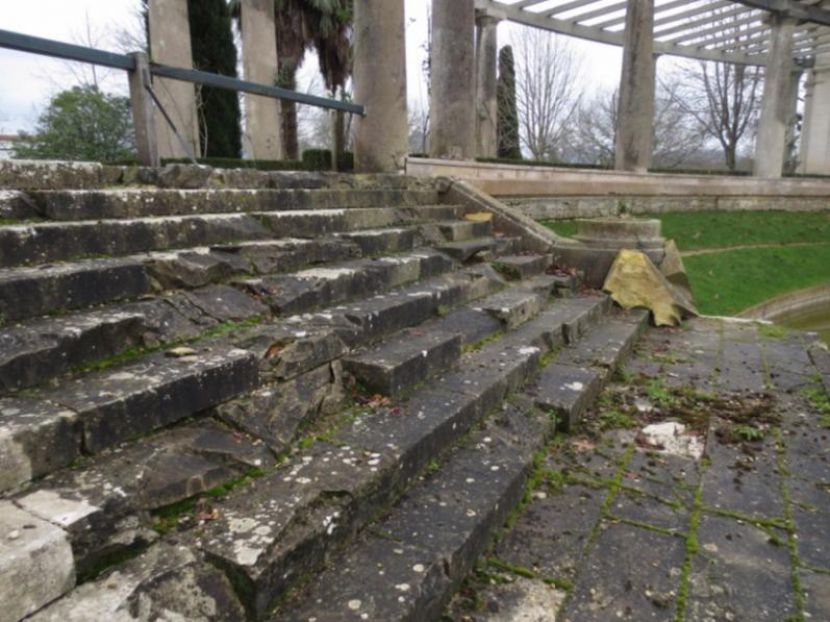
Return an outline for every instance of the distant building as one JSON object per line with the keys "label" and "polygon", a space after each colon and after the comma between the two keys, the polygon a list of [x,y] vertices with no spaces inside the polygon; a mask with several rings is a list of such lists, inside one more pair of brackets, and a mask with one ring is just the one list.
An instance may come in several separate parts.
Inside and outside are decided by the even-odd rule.
{"label": "distant building", "polygon": [[12,153],[15,143],[20,140],[19,135],[13,134],[9,135],[7,134],[0,134],[0,160],[10,159],[12,157]]}

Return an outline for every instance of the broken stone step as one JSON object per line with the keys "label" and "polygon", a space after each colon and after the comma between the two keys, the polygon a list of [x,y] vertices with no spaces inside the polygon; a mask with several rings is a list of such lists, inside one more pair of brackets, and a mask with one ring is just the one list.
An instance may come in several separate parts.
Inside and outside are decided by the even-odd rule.
{"label": "broken stone step", "polygon": [[[416,391],[405,403],[377,409],[358,418],[333,435],[333,444],[318,442],[311,449],[293,456],[273,474],[255,481],[250,487],[233,492],[218,508],[219,517],[191,535],[212,562],[225,570],[246,597],[246,606],[254,618],[264,617],[275,601],[300,578],[319,571],[326,558],[382,508],[387,506],[421,473],[428,463],[463,437],[475,422],[498,406],[507,393],[515,390],[537,371],[541,354],[551,344],[561,344],[563,325],[554,326],[539,317],[503,339],[465,357],[462,366]],[[573,309],[574,316],[582,311]]]}
{"label": "broken stone step", "polygon": [[139,343],[145,328],[142,315],[128,312],[105,310],[64,317],[49,318],[0,330],[0,391],[4,392],[36,385],[87,362],[112,356]]}
{"label": "broken stone step", "polygon": [[556,300],[549,311],[552,322],[562,318],[564,323],[564,334],[565,342],[569,344],[576,343],[588,330],[594,324],[611,310],[612,304],[611,298],[604,294],[589,294]]}
{"label": "broken stone step", "polygon": [[0,219],[7,220],[36,220],[41,218],[33,202],[26,193],[16,190],[4,190],[0,189]]}
{"label": "broken stone step", "polygon": [[306,313],[316,308],[332,306],[347,301],[377,294],[411,282],[445,273],[455,268],[454,262],[446,256],[436,251],[424,250],[408,254],[372,259],[364,259],[305,270],[291,274],[243,280],[236,284],[251,295],[267,304],[275,314],[290,315]]}
{"label": "broken stone step", "polygon": [[71,547],[65,533],[57,526],[34,516],[16,506],[10,501],[0,500],[0,586],[0,601],[4,605],[0,618],[5,621],[16,622],[35,612],[72,589],[75,584],[75,572]]}
{"label": "broken stone step", "polygon": [[425,327],[424,329],[408,329],[399,336],[358,355],[346,357],[343,362],[345,370],[369,391],[387,396],[397,396],[457,362],[461,353],[461,335],[453,333],[446,333]]}
{"label": "broken stone step", "polygon": [[451,220],[460,216],[464,208],[460,206],[439,205],[437,206],[418,206],[395,208],[361,208],[318,210],[314,211],[300,210],[277,212],[260,212],[252,213],[278,237],[316,238],[328,234],[351,232],[362,230],[369,230],[387,227],[396,227],[438,220]]}
{"label": "broken stone step", "polygon": [[62,221],[106,219],[132,219],[158,216],[324,209],[338,209],[356,207],[390,207],[436,203],[437,192],[432,190],[380,189],[350,189],[346,190],[316,189],[201,189],[125,188],[121,189],[31,191],[27,195],[35,202],[40,217]]}
{"label": "broken stone step", "polygon": [[557,418],[559,427],[564,431],[570,431],[575,427],[585,411],[601,392],[603,384],[603,375],[595,369],[575,367],[554,362],[546,367],[540,375],[535,393],[537,406]]}
{"label": "broken stone step", "polygon": [[241,277],[290,272],[312,265],[346,260],[362,256],[360,248],[350,241],[331,238],[323,238],[311,240],[289,238],[276,240],[260,240],[248,242],[219,244],[214,246],[164,252],[157,252],[141,257],[149,274],[162,289],[192,289],[220,281]]}
{"label": "broken stone step", "polygon": [[[257,383],[257,361],[251,353],[234,348],[222,348],[218,346],[178,358],[170,358],[160,354],[145,356],[134,362],[73,378],[52,389],[37,392],[46,412],[33,414],[27,409],[16,407],[17,419],[3,418],[5,442],[15,445],[22,461],[29,457],[19,439],[35,434],[27,441],[47,453],[57,436],[56,429],[63,426],[78,429],[84,453],[95,453],[195,414],[255,387]],[[75,416],[64,415],[70,410]]]}
{"label": "broken stone step", "polygon": [[541,310],[545,303],[547,296],[521,288],[511,288],[489,297],[478,306],[484,311],[504,324],[507,329],[512,330],[536,316]]}
{"label": "broken stone step", "polygon": [[544,417],[509,407],[493,418],[482,430],[475,432],[468,443],[452,452],[438,472],[410,491],[401,503],[364,533],[354,545],[331,561],[327,570],[311,578],[307,590],[285,604],[268,620],[335,622],[348,618],[386,621],[437,620],[445,605],[521,498],[534,453],[543,446],[551,431]]}
{"label": "broken stone step", "polygon": [[524,250],[524,244],[522,238],[517,236],[499,236],[495,238],[496,244],[494,251],[497,256],[501,256],[514,255],[520,253]]}
{"label": "broken stone step", "polygon": [[552,263],[552,257],[549,255],[502,255],[494,263],[494,267],[506,277],[511,280],[522,280],[543,274]]}
{"label": "broken stone step", "polygon": [[629,356],[648,324],[649,312],[642,309],[636,309],[627,313],[607,317],[590,331],[586,336],[573,347],[563,350],[557,358],[557,362],[574,366],[596,368],[605,381],[619,365],[621,361]]}
{"label": "broken stone step", "polygon": [[137,298],[150,292],[151,286],[144,267],[139,261],[128,259],[97,259],[68,264],[60,264],[31,268],[0,269],[0,316],[8,322],[37,316],[56,311],[88,307],[123,299]]}
{"label": "broken stone step", "polygon": [[385,229],[368,230],[339,234],[338,236],[350,241],[360,248],[362,255],[370,257],[391,253],[407,252],[413,250],[420,242],[418,231],[414,228],[389,228]]}
{"label": "broken stone step", "polygon": [[436,248],[462,263],[467,262],[480,253],[493,251],[496,246],[496,242],[494,238],[490,237],[483,237],[455,242],[450,242],[443,244],[437,245]]}
{"label": "broken stone step", "polygon": [[[80,464],[48,476],[14,499],[17,505],[33,515],[61,527],[71,545],[78,577],[83,581],[109,558],[122,555],[155,541],[159,536],[154,531],[152,511],[170,506],[238,480],[247,474],[258,473],[275,466],[275,458],[262,442],[209,420],[170,429],[140,440],[124,448],[85,460]],[[197,520],[192,514],[182,513],[181,520]]]}
{"label": "broken stone step", "polygon": [[227,577],[185,548],[166,543],[159,543],[134,559],[129,560],[94,581],[79,586],[64,597],[49,605],[27,620],[31,622],[86,622],[94,620],[130,621],[147,620],[176,620],[226,622],[245,620],[245,613]]}
{"label": "broken stone step", "polygon": [[484,237],[492,236],[492,224],[490,221],[482,222],[475,222],[460,220],[432,223],[421,225],[420,229],[425,238],[434,244],[445,242],[455,242]]}
{"label": "broken stone step", "polygon": [[263,239],[274,236],[257,218],[247,215],[220,215],[162,217],[134,220],[83,221],[0,226],[0,267],[45,263],[95,255],[121,256],[140,252],[207,245],[235,240]]}

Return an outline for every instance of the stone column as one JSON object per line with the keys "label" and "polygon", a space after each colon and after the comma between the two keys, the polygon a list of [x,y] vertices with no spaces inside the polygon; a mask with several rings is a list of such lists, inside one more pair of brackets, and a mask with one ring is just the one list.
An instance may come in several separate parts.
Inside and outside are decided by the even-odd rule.
{"label": "stone column", "polygon": [[808,74],[805,86],[806,92],[804,115],[801,137],[800,163],[798,171],[803,174],[817,174],[830,175],[830,53],[823,53],[816,58],[815,65]]}
{"label": "stone column", "polygon": [[771,44],[765,72],[761,114],[755,148],[754,176],[766,178],[778,178],[782,176],[786,147],[786,138],[790,115],[791,76],[793,71],[793,43],[794,21],[779,14],[773,12],[770,16],[771,36]]}
{"label": "stone column", "polygon": [[365,106],[366,117],[356,117],[355,150],[355,167],[358,172],[393,172],[403,168],[408,151],[406,48],[404,0],[354,0],[354,62],[353,77],[355,102]]}
{"label": "stone column", "polygon": [[[275,30],[275,9],[273,0],[241,0],[241,23],[244,75],[246,80],[275,86],[278,72]],[[248,94],[244,94],[245,110],[245,149],[250,158],[258,160],[279,160],[282,156],[281,131],[281,108],[279,100]]]}
{"label": "stone column", "polygon": [[494,158],[498,156],[497,124],[497,76],[498,46],[497,29],[500,18],[480,11],[477,16],[476,23],[477,27],[476,52],[477,74],[476,79],[477,157]]}
{"label": "stone column", "polygon": [[[187,0],[149,0],[149,32],[151,57],[154,62],[187,69],[193,69]],[[155,78],[153,82],[153,89],[161,104],[170,116],[192,155],[200,156],[200,143],[195,86],[186,82]],[[159,154],[161,158],[181,158],[189,155],[164,118],[158,114],[156,123]]]}
{"label": "stone column", "polygon": [[653,146],[653,125],[655,102],[655,62],[653,50],[654,0],[629,0],[627,7],[623,53],[623,63],[619,94],[617,138],[615,148],[615,169],[625,171],[646,172],[651,165]]}
{"label": "stone column", "polygon": [[430,157],[450,159],[474,159],[476,151],[475,77],[475,19],[474,0],[433,0],[432,11],[431,88],[430,113],[431,117],[430,140]]}

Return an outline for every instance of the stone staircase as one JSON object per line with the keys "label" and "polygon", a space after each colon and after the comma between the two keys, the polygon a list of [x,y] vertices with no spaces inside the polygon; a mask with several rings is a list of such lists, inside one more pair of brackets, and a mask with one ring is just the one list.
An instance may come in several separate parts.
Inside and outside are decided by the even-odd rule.
{"label": "stone staircase", "polygon": [[613,310],[606,296],[581,290],[575,277],[550,274],[551,256],[526,252],[523,240],[494,230],[491,221],[466,218],[475,206],[449,203],[438,182],[403,178],[222,171],[174,166],[160,171],[98,166],[9,164],[0,172],[0,298],[0,583],[0,621],[35,620],[435,620],[490,538],[521,499],[534,456],[557,430],[573,425],[638,339],[647,317]]}

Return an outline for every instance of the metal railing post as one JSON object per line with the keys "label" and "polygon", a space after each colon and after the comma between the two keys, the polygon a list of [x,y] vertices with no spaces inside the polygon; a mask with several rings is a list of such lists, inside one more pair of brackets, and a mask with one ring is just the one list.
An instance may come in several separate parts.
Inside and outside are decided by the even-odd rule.
{"label": "metal railing post", "polygon": [[129,55],[135,62],[135,66],[129,73],[130,98],[135,131],[136,143],[139,161],[143,166],[156,167],[160,166],[160,161],[155,123],[154,106],[150,91],[150,79],[149,60],[147,54],[143,52],[136,52]]}

